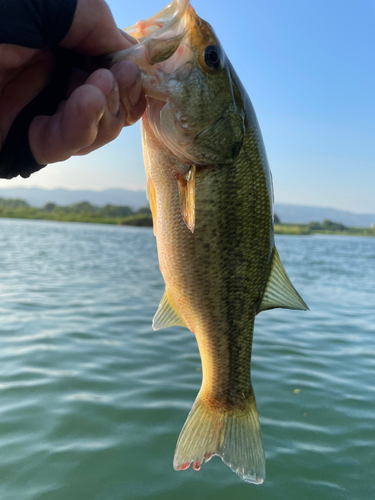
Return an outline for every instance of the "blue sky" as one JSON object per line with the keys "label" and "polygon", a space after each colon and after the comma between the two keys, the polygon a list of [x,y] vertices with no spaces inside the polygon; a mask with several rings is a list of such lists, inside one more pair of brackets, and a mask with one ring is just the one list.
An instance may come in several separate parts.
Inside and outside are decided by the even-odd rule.
{"label": "blue sky", "polygon": [[[375,212],[375,4],[374,0],[263,0],[258,2],[246,0],[195,0],[191,1],[199,15],[211,23],[250,96],[260,123],[274,179],[276,202],[329,206],[359,212]],[[63,187],[74,189],[101,189],[112,187],[143,189],[145,184],[139,124],[123,131],[113,143],[86,157],[74,158],[64,163],[52,165],[27,180],[0,181],[1,186],[39,186],[48,188]],[[123,0],[107,0],[117,23],[122,28],[148,17],[164,6],[164,1],[146,0],[132,4]]]}

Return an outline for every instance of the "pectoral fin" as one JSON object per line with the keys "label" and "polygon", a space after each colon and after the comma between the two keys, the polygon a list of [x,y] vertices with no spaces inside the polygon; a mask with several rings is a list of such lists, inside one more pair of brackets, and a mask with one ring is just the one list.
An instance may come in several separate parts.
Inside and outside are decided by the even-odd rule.
{"label": "pectoral fin", "polygon": [[178,179],[179,195],[180,204],[181,210],[182,215],[187,226],[192,233],[194,233],[195,223],[195,192],[196,170],[196,166],[192,165],[187,175]]}
{"label": "pectoral fin", "polygon": [[158,330],[163,328],[167,328],[173,326],[182,326],[187,327],[183,319],[175,306],[169,296],[167,290],[166,290],[160,303],[157,311],[154,317],[152,325],[154,330]]}
{"label": "pectoral fin", "polygon": [[147,198],[149,201],[152,214],[153,222],[153,230],[155,236],[156,234],[157,212],[156,195],[155,189],[151,179],[149,177],[147,182],[146,189],[146,194]]}
{"label": "pectoral fin", "polygon": [[307,310],[309,309],[307,305],[296,290],[292,284],[282,264],[278,253],[275,246],[273,250],[271,268],[268,280],[262,300],[257,312],[258,313],[262,311],[277,308],[282,308],[300,310]]}

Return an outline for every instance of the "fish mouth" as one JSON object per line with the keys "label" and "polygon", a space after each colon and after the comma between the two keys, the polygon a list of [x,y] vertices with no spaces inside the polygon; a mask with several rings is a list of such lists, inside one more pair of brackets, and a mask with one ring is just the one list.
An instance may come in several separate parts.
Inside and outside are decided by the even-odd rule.
{"label": "fish mouth", "polygon": [[141,20],[124,30],[138,41],[139,43],[121,51],[102,57],[100,61],[109,67],[122,60],[132,60],[139,68],[141,73],[142,85],[146,95],[152,98],[166,102],[168,98],[168,77],[177,71],[189,61],[193,60],[194,56],[192,51],[187,44],[182,43],[187,34],[191,16],[187,15],[189,10],[192,15],[196,16],[194,9],[190,6],[190,0],[174,0],[161,10],[146,20]]}
{"label": "fish mouth", "polygon": [[145,21],[139,21],[135,24],[123,30],[141,43],[147,38],[155,37],[156,38],[163,37],[167,38],[170,36],[169,31],[174,30],[181,22],[190,3],[190,0],[174,0],[165,7],[149,18]]}

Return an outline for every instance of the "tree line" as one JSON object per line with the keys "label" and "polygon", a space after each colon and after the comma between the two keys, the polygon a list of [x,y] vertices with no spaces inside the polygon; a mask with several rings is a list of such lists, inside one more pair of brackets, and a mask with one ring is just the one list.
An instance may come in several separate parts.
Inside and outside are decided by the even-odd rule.
{"label": "tree line", "polygon": [[44,219],[86,222],[98,222],[137,225],[152,226],[151,212],[148,206],[135,210],[128,206],[121,206],[109,204],[101,207],[96,206],[86,201],[65,206],[58,205],[51,202],[46,204],[40,208],[30,206],[25,200],[17,199],[8,199],[0,198],[0,217],[11,217]]}

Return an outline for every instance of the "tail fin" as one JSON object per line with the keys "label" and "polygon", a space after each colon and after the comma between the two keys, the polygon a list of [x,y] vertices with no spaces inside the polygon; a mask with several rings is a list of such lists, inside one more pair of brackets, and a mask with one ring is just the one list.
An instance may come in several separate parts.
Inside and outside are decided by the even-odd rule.
{"label": "tail fin", "polygon": [[252,394],[245,403],[244,408],[227,411],[208,407],[199,394],[188,416],[177,443],[173,465],[175,470],[184,470],[188,468],[192,461],[194,470],[199,470],[204,459],[206,463],[214,455],[220,456],[225,464],[241,477],[244,481],[257,484],[263,484],[265,477],[265,462],[260,425],[254,394]]}

